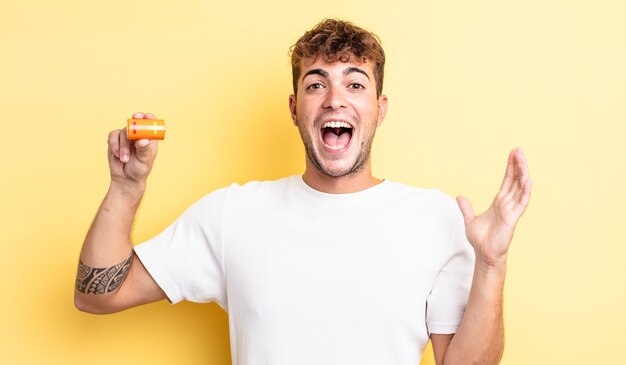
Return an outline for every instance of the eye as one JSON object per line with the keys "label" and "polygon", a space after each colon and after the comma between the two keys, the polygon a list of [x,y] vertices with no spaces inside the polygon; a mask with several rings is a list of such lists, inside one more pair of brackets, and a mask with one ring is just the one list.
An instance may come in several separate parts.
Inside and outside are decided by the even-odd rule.
{"label": "eye", "polygon": [[361,84],[359,83],[352,83],[349,85],[349,89],[350,88],[358,90],[366,88]]}
{"label": "eye", "polygon": [[310,85],[305,89],[310,90],[320,89],[323,88],[323,85],[320,83],[314,83]]}

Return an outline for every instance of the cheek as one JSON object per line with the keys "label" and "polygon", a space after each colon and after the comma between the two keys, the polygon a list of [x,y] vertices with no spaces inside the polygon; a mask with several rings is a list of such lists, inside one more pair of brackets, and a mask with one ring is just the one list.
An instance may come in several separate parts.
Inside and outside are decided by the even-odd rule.
{"label": "cheek", "polygon": [[368,103],[367,105],[365,103],[356,109],[359,116],[361,120],[361,123],[365,123],[368,124],[372,122],[376,123],[377,121],[378,110],[377,106],[372,107],[372,105]]}
{"label": "cheek", "polygon": [[354,108],[362,113],[367,114],[377,114],[378,106],[378,101],[375,97],[367,95],[367,96],[363,95],[362,97],[352,99],[351,104]]}
{"label": "cheek", "polygon": [[300,103],[298,103],[295,110],[297,116],[302,120],[302,119],[306,119],[310,113],[307,108],[307,104],[302,102]]}
{"label": "cheek", "polygon": [[303,103],[298,105],[296,109],[296,114],[299,121],[306,123],[312,123],[312,122],[316,116],[315,111],[315,110],[311,108],[309,104],[308,104]]}

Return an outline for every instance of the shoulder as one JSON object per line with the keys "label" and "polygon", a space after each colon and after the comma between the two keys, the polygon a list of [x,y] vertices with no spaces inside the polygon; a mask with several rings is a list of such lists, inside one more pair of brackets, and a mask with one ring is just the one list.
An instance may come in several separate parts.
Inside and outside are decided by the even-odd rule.
{"label": "shoulder", "polygon": [[253,207],[262,207],[270,205],[272,201],[278,200],[277,195],[283,190],[288,183],[289,177],[274,181],[252,181],[241,185],[235,182],[229,186],[223,187],[208,193],[196,201],[187,208],[178,219],[191,223],[221,222],[224,215],[227,210],[241,211],[241,209],[247,210]]}
{"label": "shoulder", "polygon": [[410,214],[419,230],[428,237],[428,241],[433,249],[432,254],[439,258],[439,263],[445,263],[449,258],[461,253],[471,262],[473,252],[465,235],[465,227],[462,214],[456,199],[441,190],[433,188],[426,189],[413,187],[405,184],[395,183],[397,191],[403,191],[405,195],[404,204],[408,202],[403,212]]}
{"label": "shoulder", "polygon": [[283,194],[290,187],[293,177],[286,177],[277,180],[259,181],[250,181],[241,185],[237,183],[234,183],[227,188],[228,199],[231,200],[244,199],[248,200],[263,199],[271,199],[277,195]]}
{"label": "shoulder", "polygon": [[197,201],[200,205],[213,203],[217,201],[229,199],[233,196],[235,197],[242,196],[263,195],[264,193],[280,191],[285,189],[289,183],[291,177],[288,177],[271,181],[251,181],[241,184],[235,182],[230,185],[213,191],[207,194]]}
{"label": "shoulder", "polygon": [[291,177],[286,177],[275,180],[259,181],[258,180],[250,181],[246,183],[241,185],[237,183],[233,183],[229,188],[237,193],[242,194],[250,193],[253,194],[260,192],[264,192],[279,191],[283,190],[288,187],[290,183],[294,178],[294,176],[289,176]]}
{"label": "shoulder", "polygon": [[432,188],[423,188],[414,186],[399,182],[391,181],[385,181],[388,187],[389,194],[397,199],[401,199],[407,201],[420,207],[432,211],[433,209],[447,211],[458,209],[455,199],[449,195],[438,189]]}
{"label": "shoulder", "polygon": [[441,190],[433,188],[422,188],[396,182],[389,181],[389,195],[392,200],[387,200],[389,203],[389,209],[397,210],[404,214],[410,215],[413,219],[417,219],[423,222],[427,222],[434,229],[440,229],[444,231],[449,231],[451,227],[457,227],[462,226],[463,220],[461,212],[455,199]]}
{"label": "shoulder", "polygon": [[231,205],[240,202],[249,205],[258,202],[275,200],[287,190],[289,189],[292,184],[293,177],[287,177],[276,180],[268,181],[250,181],[243,184],[233,183],[229,186],[216,190],[202,197],[195,205],[199,205],[199,209],[205,209],[209,206],[217,206]]}

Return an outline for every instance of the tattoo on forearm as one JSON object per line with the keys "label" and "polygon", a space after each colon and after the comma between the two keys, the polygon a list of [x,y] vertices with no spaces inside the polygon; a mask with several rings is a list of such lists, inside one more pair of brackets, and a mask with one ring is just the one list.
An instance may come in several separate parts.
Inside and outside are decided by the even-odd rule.
{"label": "tattoo on forearm", "polygon": [[108,268],[93,268],[86,265],[80,260],[76,282],[76,287],[78,291],[87,294],[104,294],[113,291],[119,287],[126,277],[129,271],[133,257],[132,253],[129,258],[123,262]]}

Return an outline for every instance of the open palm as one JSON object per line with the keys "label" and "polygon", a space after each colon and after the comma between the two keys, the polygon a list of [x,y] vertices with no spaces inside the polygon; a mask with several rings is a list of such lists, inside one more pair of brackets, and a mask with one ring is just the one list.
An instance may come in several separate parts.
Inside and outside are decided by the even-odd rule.
{"label": "open palm", "polygon": [[471,204],[467,198],[460,196],[456,198],[464,218],[467,239],[474,248],[477,259],[481,259],[488,263],[502,263],[506,260],[506,256],[514,231],[516,224],[528,205],[532,186],[532,181],[529,176],[526,160],[521,148],[516,148],[510,152],[505,175],[500,190],[494,199],[490,207],[483,213],[476,216]]}

